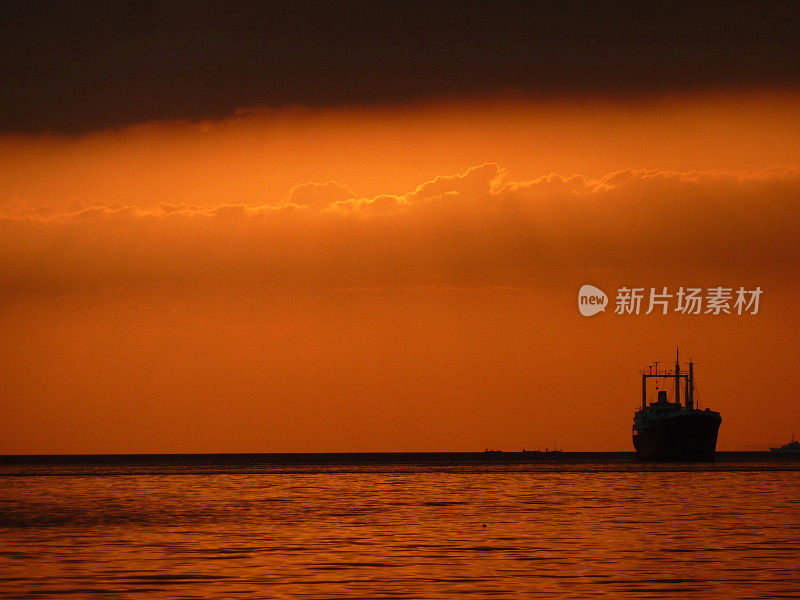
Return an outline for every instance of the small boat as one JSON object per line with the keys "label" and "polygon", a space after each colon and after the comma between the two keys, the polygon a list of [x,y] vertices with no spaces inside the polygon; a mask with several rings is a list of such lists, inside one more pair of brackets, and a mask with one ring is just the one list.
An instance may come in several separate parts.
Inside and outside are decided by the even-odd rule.
{"label": "small boat", "polygon": [[783,454],[800,455],[800,442],[796,441],[793,434],[790,442],[779,447],[771,447],[770,450],[772,453]]}
{"label": "small boat", "polygon": [[540,456],[544,457],[551,456],[559,456],[563,454],[563,451],[555,449],[535,450],[528,450],[523,448],[521,454],[528,456]]}

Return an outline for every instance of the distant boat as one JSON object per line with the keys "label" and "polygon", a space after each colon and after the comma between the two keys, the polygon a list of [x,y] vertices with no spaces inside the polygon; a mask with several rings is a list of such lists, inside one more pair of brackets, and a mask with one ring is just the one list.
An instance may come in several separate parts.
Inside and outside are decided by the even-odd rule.
{"label": "distant boat", "polygon": [[796,441],[793,433],[791,442],[779,447],[771,447],[770,450],[771,452],[781,454],[795,454],[800,455],[800,442]]}
{"label": "distant boat", "polygon": [[[644,460],[709,461],[714,459],[718,432],[721,422],[721,414],[709,409],[701,410],[694,407],[694,365],[690,360],[687,371],[681,370],[677,352],[674,371],[659,371],[658,362],[642,371],[642,406],[634,415],[633,434],[633,443],[638,457]],[[667,379],[674,379],[674,401],[669,401],[665,390],[658,390],[656,402],[647,403],[647,382],[648,378]],[[684,391],[685,403],[681,406],[681,379],[684,380]]]}
{"label": "distant boat", "polygon": [[555,449],[535,450],[528,450],[523,448],[521,452],[523,455],[534,456],[558,456],[563,454],[563,451]]}
{"label": "distant boat", "polygon": [[503,452],[502,450],[496,449],[488,449],[488,448],[484,450],[484,453],[489,454],[502,454]]}

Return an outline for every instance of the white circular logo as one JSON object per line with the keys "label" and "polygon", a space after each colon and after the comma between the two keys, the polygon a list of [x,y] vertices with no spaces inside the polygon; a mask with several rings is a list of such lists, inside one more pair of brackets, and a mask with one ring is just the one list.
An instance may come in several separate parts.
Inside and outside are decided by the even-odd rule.
{"label": "white circular logo", "polygon": [[588,317],[604,311],[608,303],[608,297],[603,291],[592,285],[586,284],[580,287],[578,295],[578,306],[580,313],[584,316]]}

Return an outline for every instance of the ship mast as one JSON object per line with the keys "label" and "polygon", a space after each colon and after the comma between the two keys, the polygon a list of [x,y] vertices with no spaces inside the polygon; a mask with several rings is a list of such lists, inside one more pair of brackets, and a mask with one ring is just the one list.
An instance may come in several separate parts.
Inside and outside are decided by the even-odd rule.
{"label": "ship mast", "polygon": [[[646,393],[646,384],[648,375],[642,372],[642,410],[645,410],[647,408]],[[652,373],[652,368],[649,372]]]}
{"label": "ship mast", "polygon": [[676,352],[675,375],[675,401],[678,406],[680,406],[680,377],[679,354],[679,347],[676,347]]}
{"label": "ship mast", "polygon": [[659,380],[675,378],[675,393],[674,404],[681,409],[681,378],[685,379],[684,388],[684,405],[687,410],[694,410],[694,402],[693,395],[694,389],[693,362],[689,361],[689,368],[687,372],[681,372],[679,357],[679,346],[676,350],[676,356],[675,369],[672,373],[667,369],[659,370],[657,362],[641,370],[642,380],[642,410],[647,410],[647,378],[655,378]]}

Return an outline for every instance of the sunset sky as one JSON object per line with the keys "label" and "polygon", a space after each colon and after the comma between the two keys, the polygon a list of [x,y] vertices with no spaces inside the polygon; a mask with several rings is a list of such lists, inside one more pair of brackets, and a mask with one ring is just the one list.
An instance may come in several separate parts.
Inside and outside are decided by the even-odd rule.
{"label": "sunset sky", "polygon": [[[675,346],[695,361],[700,402],[722,413],[719,450],[765,449],[800,432],[798,329],[800,324],[800,12],[790,4],[703,2],[644,10],[636,4],[407,3],[304,3],[28,3],[0,8],[4,49],[0,71],[0,453],[448,451],[558,447],[570,451],[632,450],[631,423],[640,395],[639,368],[653,361],[674,361]],[[613,314],[579,315],[576,292],[589,282],[614,297],[619,287],[763,289],[758,315]]]}

